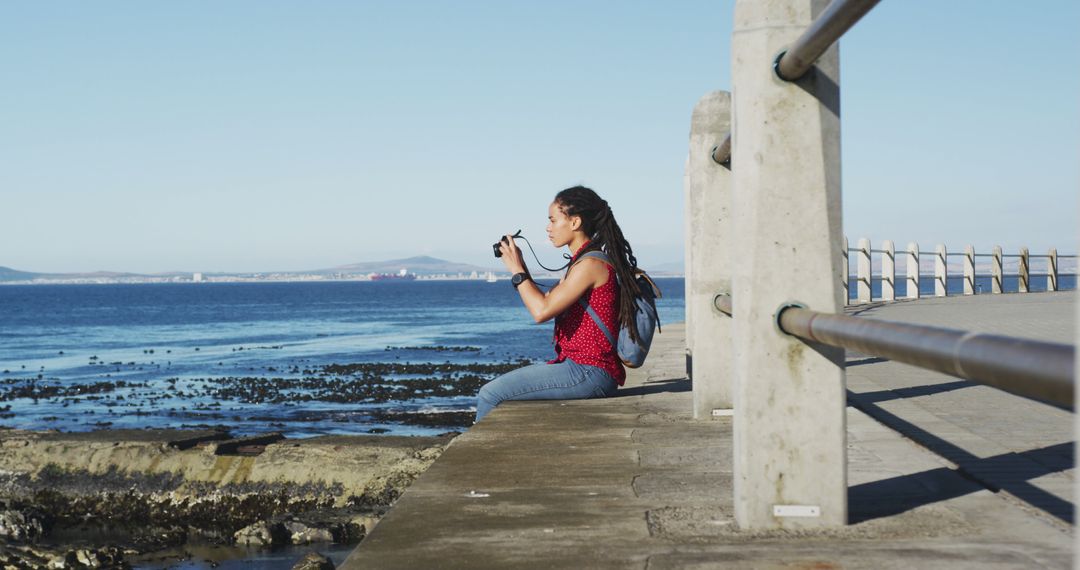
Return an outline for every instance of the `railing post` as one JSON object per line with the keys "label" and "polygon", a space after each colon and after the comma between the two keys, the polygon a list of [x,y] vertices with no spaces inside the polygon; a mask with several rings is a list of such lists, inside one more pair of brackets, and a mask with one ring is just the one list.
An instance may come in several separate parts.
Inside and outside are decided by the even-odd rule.
{"label": "railing post", "polygon": [[964,277],[963,290],[963,295],[972,295],[976,293],[975,274],[975,253],[973,245],[968,245],[965,249],[963,272]]}
{"label": "railing post", "polygon": [[841,258],[842,272],[842,276],[841,280],[843,293],[843,305],[850,305],[850,279],[849,242],[846,236],[843,239],[843,244]]}
{"label": "railing post", "polygon": [[872,282],[871,259],[871,246],[870,241],[866,238],[860,238],[858,242],[857,273],[857,279],[856,283],[857,291],[857,300],[861,303],[867,303],[872,301],[872,291],[871,286]]}
{"label": "railing post", "polygon": [[921,283],[920,252],[919,245],[914,242],[909,242],[907,249],[906,282],[907,289],[906,294],[907,298],[914,299],[918,299],[921,297],[920,284]]}
{"label": "railing post", "polygon": [[1029,263],[1030,259],[1029,250],[1026,246],[1020,249],[1020,255],[1018,269],[1018,277],[1019,285],[1018,292],[1023,293],[1029,292],[1030,288],[1030,267]]}
{"label": "railing post", "polygon": [[1047,282],[1047,291],[1059,291],[1058,276],[1058,254],[1056,248],[1051,248],[1048,253]]}
{"label": "railing post", "polygon": [[735,372],[733,454],[734,513],[738,526],[748,529],[836,527],[847,523],[846,442],[846,400],[843,350],[809,345],[778,330],[775,318],[783,304],[796,302],[826,313],[841,312],[843,288],[835,282],[840,269],[835,251],[842,245],[838,48],[829,48],[810,72],[796,82],[783,82],[772,72],[773,61],[828,3],[824,0],[736,0],[732,43],[733,135],[734,218],[741,254],[734,257]]}
{"label": "railing post", "polygon": [[991,268],[992,278],[992,294],[999,294],[1003,292],[1003,252],[1001,246],[994,246]]}
{"label": "railing post", "polygon": [[935,260],[935,296],[947,296],[948,273],[947,266],[948,261],[947,254],[947,250],[945,244],[939,244],[936,249]]}
{"label": "railing post", "polygon": [[881,268],[881,282],[882,300],[889,301],[894,301],[896,297],[895,290],[895,281],[896,277],[895,264],[895,247],[892,240],[884,240]]}
{"label": "railing post", "polygon": [[732,171],[712,160],[712,149],[729,134],[731,123],[731,95],[725,91],[714,91],[701,98],[692,112],[686,180],[686,218],[688,227],[686,248],[689,253],[687,311],[688,362],[693,374],[693,411],[695,419],[711,418],[713,409],[730,409],[732,404],[732,318],[717,312],[713,300],[717,294],[731,294],[732,250],[736,242],[731,213]]}

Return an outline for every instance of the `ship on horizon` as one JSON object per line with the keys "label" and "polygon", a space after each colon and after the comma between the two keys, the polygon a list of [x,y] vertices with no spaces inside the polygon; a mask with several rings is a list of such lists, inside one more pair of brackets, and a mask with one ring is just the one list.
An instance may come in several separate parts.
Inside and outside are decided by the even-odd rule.
{"label": "ship on horizon", "polygon": [[397,274],[387,273],[372,273],[368,275],[369,279],[373,281],[394,280],[416,280],[416,274],[408,272],[406,268],[402,268]]}

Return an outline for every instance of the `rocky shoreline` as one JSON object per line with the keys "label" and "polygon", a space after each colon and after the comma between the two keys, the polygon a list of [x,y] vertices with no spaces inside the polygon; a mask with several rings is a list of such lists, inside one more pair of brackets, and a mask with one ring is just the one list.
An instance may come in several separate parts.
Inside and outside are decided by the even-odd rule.
{"label": "rocky shoreline", "polygon": [[203,544],[268,548],[288,544],[354,544],[360,541],[410,483],[436,459],[457,433],[435,437],[333,436],[291,440],[274,433],[261,437],[234,438],[222,431],[159,430],[110,430],[82,433],[33,432],[4,429],[0,434],[0,564],[5,568],[84,568],[125,567],[166,551],[182,557],[186,544]]}
{"label": "rocky shoreline", "polygon": [[[0,370],[0,422],[17,428],[56,429],[73,432],[128,427],[249,430],[269,428],[304,436],[316,433],[422,433],[427,435],[468,428],[474,417],[471,404],[480,388],[495,377],[532,362],[522,356],[499,362],[413,362],[396,360],[417,351],[471,353],[475,347],[386,347],[396,361],[331,364],[297,363],[246,368],[241,374],[173,376],[171,367],[152,362],[109,362],[92,355],[87,366],[102,369],[98,378],[72,381],[19,369]],[[161,370],[160,376],[147,380],[145,370]],[[241,347],[235,350],[250,352],[256,349]]]}

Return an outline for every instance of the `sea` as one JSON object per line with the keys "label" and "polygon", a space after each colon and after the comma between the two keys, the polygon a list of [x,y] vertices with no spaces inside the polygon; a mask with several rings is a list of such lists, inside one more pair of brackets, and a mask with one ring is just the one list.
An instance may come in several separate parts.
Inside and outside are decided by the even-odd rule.
{"label": "sea", "polygon": [[[976,274],[973,285],[975,294],[991,294],[993,289],[993,280],[991,275]],[[1027,288],[1031,292],[1044,292],[1048,290],[1049,280],[1045,274],[1030,274]],[[964,277],[953,272],[946,277],[948,295],[963,295]],[[926,297],[935,295],[935,276],[931,274],[920,274],[919,291],[921,296]],[[1020,279],[1017,274],[1004,274],[1002,278],[1002,289],[1004,293],[1014,293],[1019,291]],[[1075,290],[1077,286],[1077,275],[1073,273],[1061,273],[1058,277],[1058,290]],[[907,297],[910,284],[903,275],[896,275],[895,294],[897,298]],[[880,299],[882,294],[882,279],[876,276],[871,279],[871,293],[873,299]],[[849,299],[854,300],[857,294],[857,277],[851,276],[848,285]]]}
{"label": "sea", "polygon": [[[220,429],[239,436],[278,431],[291,438],[338,434],[434,435],[467,428],[472,423],[476,392],[484,383],[516,367],[553,358],[552,323],[535,324],[507,281],[388,281],[47,285],[0,285],[0,428],[74,431],[157,428]],[[659,278],[661,324],[685,321],[684,281],[680,278]],[[1061,275],[1062,289],[1076,289],[1076,275]],[[933,295],[933,278],[922,277],[922,294]],[[962,279],[949,279],[950,294],[961,294]],[[975,282],[982,294],[991,291],[988,276]],[[1018,289],[1016,276],[1005,277],[1006,292]],[[1046,289],[1045,278],[1032,278],[1032,290]],[[880,279],[873,280],[874,297],[880,296]],[[907,294],[900,279],[898,297]]]}
{"label": "sea", "polygon": [[[515,367],[553,358],[552,323],[535,324],[508,281],[383,281],[45,285],[0,286],[0,427],[70,431],[157,428],[222,429],[241,436],[278,430],[291,438],[336,434],[434,435],[463,429],[472,423],[476,391],[486,382]],[[657,301],[661,324],[684,321],[684,280],[677,277],[656,279],[664,295]]]}

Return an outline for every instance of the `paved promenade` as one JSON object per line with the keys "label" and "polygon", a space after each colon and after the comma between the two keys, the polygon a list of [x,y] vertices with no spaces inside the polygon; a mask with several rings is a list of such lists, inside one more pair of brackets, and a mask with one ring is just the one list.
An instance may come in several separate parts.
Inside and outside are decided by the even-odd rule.
{"label": "paved promenade", "polygon": [[[731,420],[692,420],[690,385],[684,374],[684,329],[674,324],[658,336],[647,366],[631,374],[618,396],[606,400],[517,403],[502,406],[458,439],[413,485],[345,563],[346,568],[754,568],[1068,568],[1071,560],[1072,414],[952,378],[855,354],[849,355],[848,455],[850,526],[822,533],[750,533],[735,528],[731,510]],[[910,321],[1064,341],[1073,338],[1074,297],[1071,293],[932,299],[853,309],[863,317]]]}

